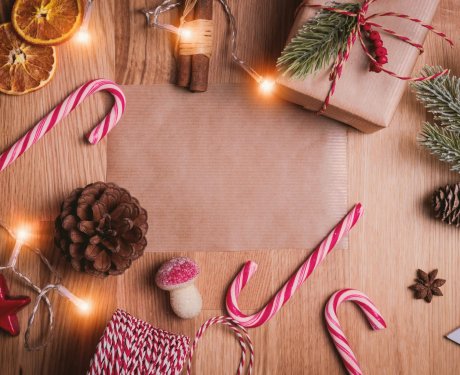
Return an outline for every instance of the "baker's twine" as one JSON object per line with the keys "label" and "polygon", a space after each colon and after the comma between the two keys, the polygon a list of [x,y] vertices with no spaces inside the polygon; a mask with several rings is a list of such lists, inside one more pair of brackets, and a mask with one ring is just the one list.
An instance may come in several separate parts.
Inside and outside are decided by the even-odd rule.
{"label": "baker's twine", "polygon": [[247,350],[249,350],[249,362],[246,374],[252,375],[254,364],[254,349],[252,341],[246,329],[233,319],[227,316],[217,316],[209,319],[204,323],[202,325],[197,332],[189,351],[187,363],[187,375],[191,375],[191,367],[192,359],[198,343],[208,328],[213,325],[220,324],[228,326],[233,332],[237,338],[242,352],[239,365],[237,371],[237,375],[242,375],[245,367]]}
{"label": "baker's twine", "polygon": [[149,323],[136,318],[119,308],[113,315],[106,328],[91,361],[87,375],[121,375],[146,374],[179,375],[182,371],[184,362],[187,356],[190,340],[187,336],[172,334],[166,331],[152,327]]}
{"label": "baker's twine", "polygon": [[197,332],[193,343],[190,347],[190,340],[187,336],[173,334],[153,327],[148,323],[134,317],[119,308],[114,314],[109,322],[97,347],[96,352],[91,361],[87,375],[115,374],[120,375],[145,374],[177,375],[183,372],[184,362],[187,358],[187,374],[191,374],[191,361],[199,340],[211,325],[221,324],[228,326],[235,334],[242,349],[242,354],[237,374],[242,374],[245,368],[247,351],[249,350],[249,363],[247,367],[247,374],[253,374],[254,358],[254,351],[251,339],[246,329],[227,316],[220,316],[211,318],[204,322]]}

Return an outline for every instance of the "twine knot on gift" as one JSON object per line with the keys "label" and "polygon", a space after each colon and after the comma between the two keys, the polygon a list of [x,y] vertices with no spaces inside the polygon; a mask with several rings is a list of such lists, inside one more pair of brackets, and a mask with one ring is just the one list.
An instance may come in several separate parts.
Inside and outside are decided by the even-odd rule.
{"label": "twine knot on gift", "polygon": [[[331,84],[329,91],[318,114],[324,113],[327,108],[336,88],[337,82],[340,78],[343,70],[344,65],[349,58],[351,49],[354,44],[358,40],[365,54],[368,58],[370,62],[370,66],[369,70],[376,73],[384,72],[395,78],[408,81],[424,81],[433,79],[446,74],[450,71],[447,69],[428,76],[413,77],[400,75],[382,66],[388,62],[387,54],[388,52],[384,46],[380,34],[374,29],[378,29],[385,33],[417,48],[422,54],[423,50],[423,46],[405,35],[402,35],[375,22],[374,19],[378,17],[394,17],[407,20],[411,22],[415,23],[439,36],[453,46],[452,40],[447,37],[445,33],[437,30],[431,25],[425,23],[421,20],[405,14],[390,11],[378,13],[368,14],[370,5],[378,0],[366,0],[361,4],[356,4],[356,10],[350,12],[350,7],[347,8],[342,5],[354,5],[346,3],[342,4],[334,3],[330,5],[310,4],[308,0],[304,0],[298,8],[298,12],[303,7],[315,8],[325,12],[336,13],[348,17],[355,18],[356,22],[347,38],[345,48],[339,50],[331,69],[329,77]],[[371,43],[371,47],[367,46]]]}

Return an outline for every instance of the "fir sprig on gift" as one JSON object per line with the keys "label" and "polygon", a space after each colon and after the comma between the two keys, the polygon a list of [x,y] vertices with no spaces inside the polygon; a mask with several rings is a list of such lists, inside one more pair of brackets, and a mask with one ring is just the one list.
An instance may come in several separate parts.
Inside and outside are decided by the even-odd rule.
{"label": "fir sprig on gift", "polygon": [[[353,29],[357,27],[358,17],[353,17],[326,10],[321,10],[316,16],[302,26],[296,35],[285,48],[277,62],[277,68],[285,75],[298,79],[302,79],[334,62],[339,54],[345,51],[348,38]],[[354,13],[358,12],[360,8],[360,4],[354,3],[347,3],[341,4],[333,2],[331,7]]]}
{"label": "fir sprig on gift", "polygon": [[[416,82],[411,85],[416,94],[417,98],[434,117],[435,123],[425,123],[422,131],[419,137],[419,142],[442,161],[452,164],[452,170],[460,172],[460,78],[449,75],[445,75],[432,80]],[[443,71],[442,67],[433,67],[427,66],[422,71],[422,75],[427,76]]]}

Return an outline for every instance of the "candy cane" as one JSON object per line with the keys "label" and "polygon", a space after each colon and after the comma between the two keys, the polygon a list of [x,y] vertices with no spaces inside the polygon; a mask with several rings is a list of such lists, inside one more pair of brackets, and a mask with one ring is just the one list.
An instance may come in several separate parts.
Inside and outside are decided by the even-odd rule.
{"label": "candy cane", "polygon": [[269,302],[265,307],[258,312],[252,315],[246,315],[239,309],[237,300],[240,293],[257,269],[257,265],[254,261],[249,261],[245,264],[228,289],[226,299],[226,307],[230,316],[241,325],[248,328],[260,326],[272,318],[291,297],[333,249],[338,242],[347,234],[360,218],[363,212],[361,204],[358,203],[334,229],[328,235],[297,271]]}
{"label": "candy cane", "polygon": [[328,331],[341,358],[349,374],[354,375],[359,375],[363,373],[355,356],[341,328],[337,315],[337,308],[342,302],[349,301],[355,302],[361,309],[374,330],[380,330],[386,328],[386,324],[381,314],[371,300],[363,293],[357,290],[351,289],[342,289],[331,296],[325,308],[325,318]]}
{"label": "candy cane", "polygon": [[125,109],[126,99],[120,87],[110,80],[101,79],[97,79],[88,82],[76,90],[65,99],[62,103],[57,106],[46,116],[21,138],[8,149],[0,155],[0,171],[2,171],[10,165],[48,132],[62,119],[75,109],[79,104],[92,94],[96,92],[105,90],[112,94],[115,100],[114,105],[110,112],[86,137],[91,144],[97,144],[106,134],[110,132],[120,119]]}

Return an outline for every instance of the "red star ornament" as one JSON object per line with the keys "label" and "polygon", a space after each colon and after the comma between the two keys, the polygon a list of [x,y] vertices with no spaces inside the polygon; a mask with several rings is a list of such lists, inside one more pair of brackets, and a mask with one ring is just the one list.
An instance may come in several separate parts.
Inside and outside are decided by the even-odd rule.
{"label": "red star ornament", "polygon": [[9,292],[6,281],[5,277],[2,275],[0,275],[0,328],[7,332],[12,336],[17,336],[20,332],[20,328],[18,318],[16,314],[31,302],[30,298],[26,296],[17,296],[13,297],[9,296]]}

